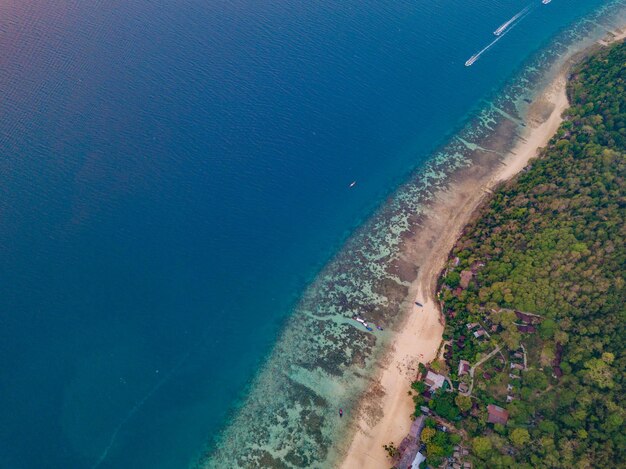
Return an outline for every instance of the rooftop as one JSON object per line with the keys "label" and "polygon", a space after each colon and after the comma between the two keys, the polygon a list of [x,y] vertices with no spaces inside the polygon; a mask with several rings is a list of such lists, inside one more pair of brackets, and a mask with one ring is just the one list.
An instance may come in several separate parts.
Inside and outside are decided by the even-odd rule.
{"label": "rooftop", "polygon": [[460,280],[460,287],[464,289],[468,288],[470,282],[473,276],[473,275],[472,271],[467,270],[463,270],[460,275],[461,279]]}
{"label": "rooftop", "polygon": [[525,313],[517,311],[515,311],[515,314],[518,319],[527,324],[534,324],[540,322],[541,318],[538,316]]}
{"label": "rooftop", "polygon": [[428,385],[431,387],[431,391],[442,387],[445,381],[445,376],[441,375],[429,370],[424,381]]}
{"label": "rooftop", "polygon": [[487,410],[488,410],[488,421],[489,423],[506,425],[509,415],[508,411],[498,406],[489,403]]}
{"label": "rooftop", "polygon": [[409,434],[411,436],[417,439],[420,435],[425,423],[425,417],[423,416],[418,416],[413,422],[410,429]]}

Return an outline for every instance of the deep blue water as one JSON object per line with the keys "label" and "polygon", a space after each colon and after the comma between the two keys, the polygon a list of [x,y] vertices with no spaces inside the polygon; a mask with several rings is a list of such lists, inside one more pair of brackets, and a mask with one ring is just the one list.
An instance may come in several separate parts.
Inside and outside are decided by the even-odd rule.
{"label": "deep blue water", "polygon": [[560,30],[606,3],[600,0],[558,0],[538,8],[469,69],[463,62],[493,39],[492,30],[531,2],[521,0],[359,1],[274,2],[174,0],[169,2],[26,0],[0,5],[0,408],[0,468],[36,468],[129,467],[185,467],[221,429],[270,349],[299,294],[359,224],[479,106]]}

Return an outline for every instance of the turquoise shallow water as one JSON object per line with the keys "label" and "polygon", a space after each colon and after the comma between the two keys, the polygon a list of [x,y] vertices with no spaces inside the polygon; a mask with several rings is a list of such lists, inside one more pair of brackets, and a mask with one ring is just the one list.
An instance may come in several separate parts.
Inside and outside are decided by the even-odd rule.
{"label": "turquoise shallow water", "polygon": [[[409,219],[452,167],[466,163],[463,146],[450,145],[431,158],[431,154],[478,113],[464,137],[480,138],[501,115],[498,109],[517,110],[496,99],[505,85],[513,98],[538,78],[529,72],[526,81],[510,82],[533,55],[538,65],[550,59],[536,54],[547,47],[553,52],[578,36],[558,35],[576,22],[579,33],[598,26],[581,20],[611,2],[572,0],[538,6],[469,69],[462,64],[494,38],[492,31],[530,2],[514,0],[418,2],[230,2],[174,1],[161,6],[150,2],[25,2],[0,6],[0,90],[4,98],[0,111],[0,255],[3,281],[0,285],[0,404],[5,419],[0,435],[0,467],[184,467],[200,460],[215,467],[328,464],[333,457],[332,444],[344,430],[335,418],[338,401],[348,410],[366,381],[368,360],[384,341],[384,333],[368,334],[348,319],[355,312],[391,324],[410,277],[387,271]],[[412,180],[374,219],[370,218],[402,182]],[[614,19],[599,18],[600,26],[609,27]]]}

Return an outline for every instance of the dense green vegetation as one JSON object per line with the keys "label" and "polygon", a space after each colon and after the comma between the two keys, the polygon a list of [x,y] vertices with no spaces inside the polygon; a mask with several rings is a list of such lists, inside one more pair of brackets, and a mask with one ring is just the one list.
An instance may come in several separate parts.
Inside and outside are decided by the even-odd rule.
{"label": "dense green vegetation", "polygon": [[[572,107],[567,111],[563,125],[539,158],[517,179],[499,188],[455,246],[447,270],[441,280],[440,296],[445,306],[448,373],[456,387],[470,376],[457,376],[461,358],[473,364],[497,347],[502,347],[475,375],[471,409],[466,401],[439,397],[429,407],[451,420],[462,417],[456,426],[466,432],[475,467],[553,467],[624,467],[626,463],[626,434],[623,383],[625,366],[624,347],[625,301],[626,167],[626,47],[623,43],[596,53],[574,70],[567,89]],[[509,414],[507,425],[487,423],[486,405],[492,403],[502,406]],[[491,336],[474,337],[467,323],[479,323]],[[533,322],[520,322],[514,311],[532,313]],[[514,364],[521,366],[527,359],[527,369],[513,369]],[[464,287],[462,271],[471,278]]]}
{"label": "dense green vegetation", "polygon": [[426,447],[425,451],[428,455],[429,459],[433,466],[437,466],[442,462],[444,457],[452,456],[454,445],[460,443],[461,437],[457,434],[446,431],[445,432],[438,429],[435,420],[431,418],[426,418],[425,427],[422,432],[420,437],[422,442]]}

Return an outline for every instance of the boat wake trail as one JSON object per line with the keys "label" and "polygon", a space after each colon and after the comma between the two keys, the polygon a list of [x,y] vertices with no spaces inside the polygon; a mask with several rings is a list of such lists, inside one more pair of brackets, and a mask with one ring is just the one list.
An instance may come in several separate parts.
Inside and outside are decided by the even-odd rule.
{"label": "boat wake trail", "polygon": [[531,6],[529,6],[516,15],[510,20],[505,23],[501,26],[495,31],[502,29],[495,39],[490,43],[478,52],[470,57],[465,63],[465,66],[468,67],[474,63],[486,52],[490,49],[501,39],[513,29],[527,16],[535,9]]}
{"label": "boat wake trail", "polygon": [[119,432],[134,416],[149,399],[165,384],[170,380],[173,376],[197,350],[203,342],[205,342],[208,335],[206,332],[200,341],[179,358],[179,359],[163,377],[163,378],[152,387],[147,394],[142,397],[129,411],[112,433],[108,444],[101,454],[98,460],[92,465],[92,469],[95,469],[100,466],[107,457],[117,438]]}
{"label": "boat wake trail", "polygon": [[497,36],[501,35],[508,27],[525,14],[530,10],[531,6],[532,5],[530,5],[525,8],[519,12],[507,21],[501,25],[495,30],[493,34]]}

